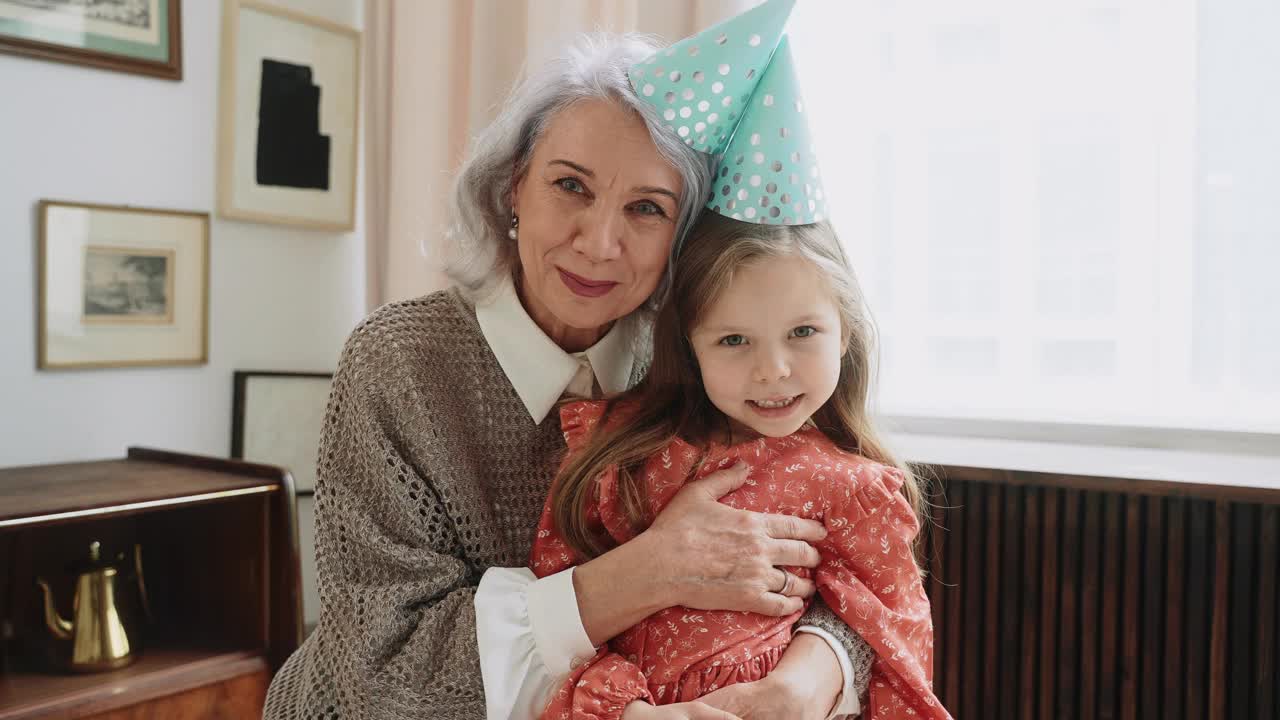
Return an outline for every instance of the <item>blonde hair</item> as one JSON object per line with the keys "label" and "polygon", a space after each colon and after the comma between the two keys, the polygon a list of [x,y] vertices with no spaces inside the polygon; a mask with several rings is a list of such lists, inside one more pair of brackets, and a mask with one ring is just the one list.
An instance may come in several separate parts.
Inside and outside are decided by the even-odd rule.
{"label": "blonde hair", "polygon": [[768,259],[799,257],[813,264],[825,279],[837,305],[846,342],[835,392],[811,418],[817,428],[841,449],[901,470],[906,479],[901,489],[918,518],[924,505],[921,481],[907,465],[898,461],[879,437],[868,410],[873,374],[876,333],[855,276],[832,227],[826,222],[803,226],[750,224],[729,219],[713,212],[704,212],[675,264],[670,294],[659,310],[653,333],[653,361],[641,384],[611,401],[610,408],[623,401],[634,413],[616,427],[603,423],[582,449],[561,468],[553,486],[551,502],[555,526],[570,547],[590,559],[614,547],[611,537],[594,533],[587,522],[589,509],[596,500],[596,479],[611,466],[618,470],[618,493],[624,515],[637,533],[652,523],[643,477],[643,464],[678,437],[702,447],[718,432],[727,429],[728,420],[709,400],[688,337],[732,281],[735,269]]}

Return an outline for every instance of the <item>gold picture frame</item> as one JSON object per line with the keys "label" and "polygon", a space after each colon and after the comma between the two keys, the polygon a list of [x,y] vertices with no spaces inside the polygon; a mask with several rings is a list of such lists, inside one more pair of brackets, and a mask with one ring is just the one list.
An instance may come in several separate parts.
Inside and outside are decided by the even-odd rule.
{"label": "gold picture frame", "polygon": [[208,360],[209,270],[209,213],[49,200],[40,200],[38,207],[38,270],[37,369],[46,370],[206,364]]}
{"label": "gold picture frame", "polygon": [[227,0],[224,4],[219,112],[218,213],[224,218],[349,233],[355,227],[359,148],[361,33],[353,28],[254,0]]}

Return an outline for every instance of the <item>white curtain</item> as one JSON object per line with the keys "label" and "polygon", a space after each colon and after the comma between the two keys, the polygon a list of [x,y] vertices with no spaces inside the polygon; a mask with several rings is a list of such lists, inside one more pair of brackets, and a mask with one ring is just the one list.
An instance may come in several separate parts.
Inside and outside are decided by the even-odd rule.
{"label": "white curtain", "polygon": [[1275,70],[1280,67],[1280,5],[1246,0],[1094,0],[1066,3],[1038,0],[951,3],[856,0],[839,4],[799,3],[790,25],[834,221],[852,255],[882,332],[880,410],[898,416],[1280,432],[1280,118]]}
{"label": "white curtain", "polygon": [[472,136],[489,121],[525,66],[534,66],[554,56],[578,32],[595,30],[652,32],[672,42],[755,4],[746,0],[366,0],[366,231],[368,247],[367,303],[370,309],[389,301],[417,296],[447,286],[442,273],[441,238],[447,222],[446,198],[455,171]]}

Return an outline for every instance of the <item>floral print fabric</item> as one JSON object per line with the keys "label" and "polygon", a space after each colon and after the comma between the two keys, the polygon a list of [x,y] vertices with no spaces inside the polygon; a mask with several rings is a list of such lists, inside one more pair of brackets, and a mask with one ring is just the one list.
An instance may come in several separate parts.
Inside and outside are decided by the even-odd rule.
{"label": "floral print fabric", "polygon": [[[746,484],[723,498],[722,503],[741,509],[798,516],[823,521],[829,536],[816,546],[823,560],[812,576],[825,602],[876,651],[863,718],[950,718],[931,690],[933,637],[929,603],[913,555],[912,544],[920,525],[900,489],[904,478],[898,470],[841,450],[815,429],[804,429],[788,437],[759,439],[730,446],[714,446],[705,452],[677,439],[646,464],[644,476],[653,513],[659,512],[691,476],[699,478],[743,460],[752,468]],[[775,666],[791,640],[791,629],[801,612],[778,618],[748,612],[695,610],[678,606],[659,611],[614,638],[589,661],[576,668],[553,697],[542,716],[546,720],[617,720],[628,703],[638,700],[661,704],[691,701],[727,685],[761,679]],[[531,569],[542,578],[576,565],[578,558],[553,529],[549,501],[543,512],[531,554]],[[635,536],[617,505],[617,470],[610,469],[598,479],[598,501],[588,519],[621,544]],[[577,453],[606,414],[607,401],[586,401],[564,405],[560,414],[569,454]],[[605,421],[611,425],[624,419],[626,410],[613,407]],[[786,568],[799,576],[811,577],[809,569]]]}

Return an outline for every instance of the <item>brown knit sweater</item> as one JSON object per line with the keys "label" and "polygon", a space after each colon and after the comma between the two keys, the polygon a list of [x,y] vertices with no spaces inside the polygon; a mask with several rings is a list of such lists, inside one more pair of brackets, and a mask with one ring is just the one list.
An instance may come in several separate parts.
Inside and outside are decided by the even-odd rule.
{"label": "brown knit sweater", "polygon": [[[400,719],[482,720],[485,716],[473,603],[476,588],[487,567],[526,567],[539,514],[564,445],[556,412],[535,425],[488,347],[470,303],[454,289],[379,308],[355,329],[345,346],[332,386],[319,452],[316,492],[316,544],[321,612],[319,625],[273,679],[264,715],[267,720]],[[843,640],[854,662],[860,691],[865,691],[872,651],[818,600],[801,622],[823,628]],[[633,383],[645,372],[647,362],[637,362]]]}

